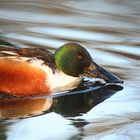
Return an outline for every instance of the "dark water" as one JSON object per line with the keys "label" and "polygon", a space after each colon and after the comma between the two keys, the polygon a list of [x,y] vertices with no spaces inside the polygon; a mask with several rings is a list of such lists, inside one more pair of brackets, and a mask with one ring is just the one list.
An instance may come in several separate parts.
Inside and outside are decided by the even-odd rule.
{"label": "dark water", "polygon": [[[0,38],[22,47],[46,47],[53,51],[64,43],[71,41],[76,42],[86,47],[96,62],[116,74],[124,80],[123,90],[121,86],[111,85],[99,87],[98,85],[93,85],[89,82],[85,82],[76,90],[69,92],[74,94],[53,98],[21,99],[20,101],[15,99],[11,100],[1,99],[0,104],[1,113],[0,114],[4,118],[12,117],[13,119],[0,119],[0,140],[81,140],[140,140],[140,90],[139,86],[140,82],[140,72],[139,74],[140,60],[140,0],[70,0],[56,0],[48,1],[38,0],[34,1],[16,0],[5,1],[0,1]],[[15,119],[18,115],[19,119]]]}

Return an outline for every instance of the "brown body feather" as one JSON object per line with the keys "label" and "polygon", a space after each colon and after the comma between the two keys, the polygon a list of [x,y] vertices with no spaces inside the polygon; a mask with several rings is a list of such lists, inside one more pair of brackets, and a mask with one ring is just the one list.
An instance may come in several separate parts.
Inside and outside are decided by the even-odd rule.
{"label": "brown body feather", "polygon": [[[34,66],[28,61],[32,61],[34,59],[43,60],[44,64],[48,65],[52,70],[54,73],[56,68],[55,66],[54,59],[54,58],[52,53],[45,49],[39,48],[18,48],[6,46],[0,46],[0,92],[6,93],[11,95],[21,97],[23,96],[40,95],[51,92],[50,91],[50,88],[48,83],[47,82],[47,75],[44,70],[39,67]],[[19,59],[23,57],[28,58],[30,58],[26,60]]]}

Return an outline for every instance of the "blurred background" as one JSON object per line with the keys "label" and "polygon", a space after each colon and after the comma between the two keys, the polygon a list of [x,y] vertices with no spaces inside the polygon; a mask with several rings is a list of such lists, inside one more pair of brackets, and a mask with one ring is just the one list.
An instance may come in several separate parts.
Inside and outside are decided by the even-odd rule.
{"label": "blurred background", "polygon": [[[0,39],[4,40],[21,47],[47,47],[49,50],[54,51],[63,44],[69,42],[76,42],[86,47],[92,56],[95,62],[114,73],[124,80],[123,89],[117,92],[114,91],[114,87],[100,90],[96,92],[90,92],[84,95],[79,95],[63,97],[56,99],[55,104],[56,105],[51,111],[42,113],[44,114],[34,117],[30,117],[22,119],[21,115],[25,116],[26,113],[30,114],[43,114],[39,112],[47,111],[53,103],[48,99],[34,102],[29,100],[27,104],[34,105],[30,111],[25,110],[27,102],[22,101],[21,109],[15,109],[14,104],[10,105],[14,108],[7,108],[8,100],[5,106],[0,102],[0,115],[2,119],[0,121],[0,140],[71,140],[140,140],[140,87],[139,89],[140,82],[140,18],[140,0],[50,0],[28,0],[30,1],[22,0],[0,0]],[[20,113],[20,119],[4,119],[3,116],[8,116],[10,112],[15,112],[19,115]],[[36,102],[39,102],[40,107],[36,107]],[[24,110],[22,113],[18,110]],[[14,113],[12,114],[14,118]]]}

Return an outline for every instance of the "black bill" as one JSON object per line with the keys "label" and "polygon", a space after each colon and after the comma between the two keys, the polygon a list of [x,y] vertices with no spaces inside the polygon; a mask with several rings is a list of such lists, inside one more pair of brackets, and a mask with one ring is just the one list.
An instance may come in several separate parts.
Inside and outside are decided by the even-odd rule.
{"label": "black bill", "polygon": [[86,70],[85,68],[85,74],[83,75],[90,77],[99,78],[104,80],[108,83],[121,83],[125,82],[118,77],[112,73],[106,70],[100,66],[93,62]]}

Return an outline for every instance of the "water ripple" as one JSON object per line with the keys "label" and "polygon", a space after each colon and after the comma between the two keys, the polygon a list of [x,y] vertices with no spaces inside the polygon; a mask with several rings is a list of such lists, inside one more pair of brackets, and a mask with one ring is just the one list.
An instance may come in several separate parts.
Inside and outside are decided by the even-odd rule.
{"label": "water ripple", "polygon": [[[140,139],[139,131],[140,129],[140,101],[139,103],[140,98],[139,94],[140,74],[139,70],[140,64],[140,41],[139,37],[140,33],[140,20],[139,16],[140,10],[139,6],[140,2],[139,0],[87,0],[68,0],[70,1],[62,0],[54,0],[50,1],[42,0],[30,1],[24,0],[20,1],[14,0],[1,0],[0,3],[0,38],[1,38],[22,47],[46,47],[53,50],[57,48],[65,43],[70,41],[79,43],[88,49],[94,61],[104,67],[112,71],[124,80],[124,90],[120,91],[116,94],[110,97],[105,90],[102,90],[101,94],[95,92],[92,97],[87,98],[88,94],[79,95],[71,97],[59,97],[58,101],[58,106],[53,113],[47,113],[42,116],[27,119],[21,121],[19,120],[10,124],[6,121],[0,123],[1,127],[1,135],[5,138],[5,134],[9,139],[29,139],[34,138],[34,132],[36,132],[36,127],[34,127],[34,120],[38,119],[37,123],[41,125],[43,131],[40,131],[36,133],[38,139],[44,138],[53,139],[58,135],[60,139],[67,138],[67,134],[70,133],[69,139],[102,139],[100,140],[113,139],[128,140],[132,139],[136,140]],[[56,127],[59,121],[61,122],[61,132],[65,135],[60,136]],[[111,98],[97,105],[97,101],[106,98],[106,96]],[[69,125],[75,131],[66,131]],[[76,116],[69,118],[65,116]],[[30,125],[25,124],[30,121]],[[29,135],[24,135],[25,131]],[[97,106],[93,108],[93,104]],[[77,94],[77,91],[72,92]],[[56,122],[53,120],[58,119]],[[25,101],[25,106],[27,106]]]}

